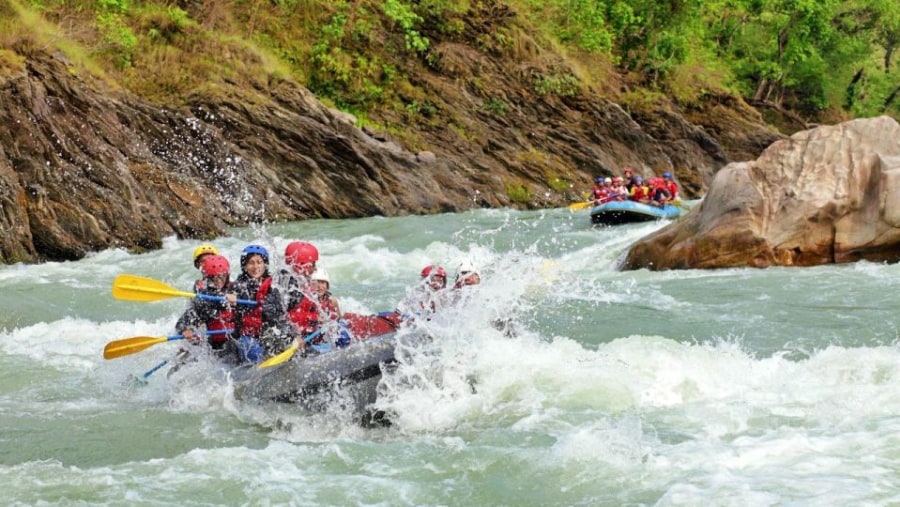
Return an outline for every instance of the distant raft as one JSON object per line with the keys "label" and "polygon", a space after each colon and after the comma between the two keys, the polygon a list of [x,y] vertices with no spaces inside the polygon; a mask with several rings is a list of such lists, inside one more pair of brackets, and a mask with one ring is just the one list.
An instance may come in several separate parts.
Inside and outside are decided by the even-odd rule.
{"label": "distant raft", "polygon": [[661,206],[650,205],[631,201],[610,201],[593,207],[590,213],[592,223],[596,224],[611,225],[650,221],[662,219],[671,219],[678,218],[685,211],[681,207],[669,204]]}

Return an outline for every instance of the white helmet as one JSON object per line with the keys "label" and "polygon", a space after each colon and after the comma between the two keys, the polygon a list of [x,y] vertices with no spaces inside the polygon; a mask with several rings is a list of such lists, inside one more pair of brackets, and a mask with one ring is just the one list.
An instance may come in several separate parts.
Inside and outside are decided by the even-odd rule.
{"label": "white helmet", "polygon": [[310,279],[314,281],[324,281],[330,283],[330,278],[327,272],[324,267],[318,266],[312,275]]}
{"label": "white helmet", "polygon": [[466,260],[461,263],[457,269],[457,273],[456,278],[459,279],[464,276],[468,276],[473,273],[478,275],[478,272],[474,265],[469,261]]}
{"label": "white helmet", "polygon": [[612,179],[610,177],[606,177],[604,180],[604,183],[609,184],[613,183],[612,182]]}

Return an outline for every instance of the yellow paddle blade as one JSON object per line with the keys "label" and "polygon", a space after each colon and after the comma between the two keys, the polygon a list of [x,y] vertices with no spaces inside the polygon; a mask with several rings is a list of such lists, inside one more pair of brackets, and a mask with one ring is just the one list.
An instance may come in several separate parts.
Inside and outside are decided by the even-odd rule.
{"label": "yellow paddle blade", "polygon": [[190,292],[180,291],[158,280],[133,275],[123,274],[117,276],[113,283],[112,292],[113,297],[117,299],[136,301],[153,301],[175,297],[183,297],[194,298],[195,294]]}
{"label": "yellow paddle blade", "polygon": [[594,206],[593,205],[593,201],[587,201],[585,202],[579,202],[571,204],[567,207],[571,210],[579,210]]}
{"label": "yellow paddle blade", "polygon": [[263,369],[278,365],[287,361],[291,358],[299,347],[296,342],[289,347],[284,351],[274,356],[263,362],[258,365],[258,369]]}
{"label": "yellow paddle blade", "polygon": [[130,338],[112,341],[105,346],[103,354],[104,359],[112,359],[134,354],[159,343],[163,343],[169,341],[169,337],[153,337],[140,336]]}

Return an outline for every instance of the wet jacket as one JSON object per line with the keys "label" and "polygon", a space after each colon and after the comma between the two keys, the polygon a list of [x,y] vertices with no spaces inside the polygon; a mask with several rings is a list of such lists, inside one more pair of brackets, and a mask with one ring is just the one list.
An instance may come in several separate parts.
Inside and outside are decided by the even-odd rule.
{"label": "wet jacket", "polygon": [[[236,317],[235,309],[223,302],[205,300],[200,298],[195,298],[190,301],[189,306],[176,323],[176,332],[181,333],[187,329],[195,329],[205,326],[208,331],[234,328]],[[232,284],[228,283],[221,291],[211,287],[205,287],[197,293],[223,297],[232,290]],[[210,344],[214,349],[222,348],[228,340],[228,334],[218,334],[207,337]]]}
{"label": "wet jacket", "polygon": [[234,292],[239,299],[252,300],[257,301],[257,306],[238,305],[234,337],[247,336],[257,338],[275,329],[283,334],[291,334],[284,309],[278,289],[273,286],[273,278],[266,273],[261,279],[253,279],[242,272],[234,282]]}
{"label": "wet jacket", "polygon": [[319,308],[318,303],[309,287],[309,281],[303,277],[287,270],[281,270],[274,282],[275,286],[282,292],[282,300],[284,301],[288,320],[294,327],[297,332],[305,337],[319,328]]}

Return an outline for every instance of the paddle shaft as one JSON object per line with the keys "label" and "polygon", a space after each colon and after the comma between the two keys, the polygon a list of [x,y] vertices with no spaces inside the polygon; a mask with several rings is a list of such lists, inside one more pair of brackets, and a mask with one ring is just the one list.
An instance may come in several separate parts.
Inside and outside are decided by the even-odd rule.
{"label": "paddle shaft", "polygon": [[169,361],[170,360],[166,359],[146,372],[141,375],[142,379],[146,379],[155,372],[157,371],[166,365]]}
{"label": "paddle shaft", "polygon": [[[292,358],[296,351],[299,347],[297,343],[294,343],[284,351],[259,364],[257,369],[264,369],[281,364]],[[322,329],[321,328],[306,336],[303,340],[307,343],[311,342],[311,341],[322,333]]]}
{"label": "paddle shaft", "polygon": [[[225,302],[227,298],[220,296],[215,296],[199,293],[194,295],[195,297],[206,300],[210,301]],[[237,299],[236,302],[237,304],[253,306],[257,306],[257,302],[253,300]]]}

